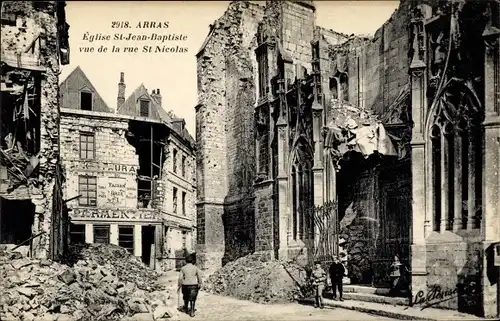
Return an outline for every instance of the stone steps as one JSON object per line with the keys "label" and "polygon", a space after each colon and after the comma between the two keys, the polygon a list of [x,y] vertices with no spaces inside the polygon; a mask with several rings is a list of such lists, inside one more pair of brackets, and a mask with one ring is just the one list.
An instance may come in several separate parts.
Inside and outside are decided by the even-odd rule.
{"label": "stone steps", "polygon": [[365,302],[380,303],[393,305],[408,306],[408,299],[404,298],[396,297],[391,297],[374,294],[358,293],[348,292],[344,294],[344,299],[351,300],[361,301]]}
{"label": "stone steps", "polygon": [[[386,288],[377,288],[366,286],[344,285],[343,291],[343,295],[344,299],[349,300],[368,302],[386,304],[402,306],[409,306],[408,298],[402,297],[392,297],[388,296],[390,290]],[[332,293],[326,293],[325,297],[329,299],[333,297]]]}
{"label": "stone steps", "polygon": [[[343,290],[344,292],[355,293],[376,294],[376,295],[389,296],[390,290],[389,288],[377,288],[368,286],[356,285],[344,285]],[[407,291],[403,291],[403,295],[402,296],[407,294]]]}

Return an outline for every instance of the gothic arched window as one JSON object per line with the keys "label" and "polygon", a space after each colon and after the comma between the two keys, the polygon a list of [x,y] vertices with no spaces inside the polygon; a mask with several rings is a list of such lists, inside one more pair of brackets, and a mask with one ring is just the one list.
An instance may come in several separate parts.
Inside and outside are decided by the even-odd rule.
{"label": "gothic arched window", "polygon": [[340,89],[339,98],[344,101],[349,101],[349,90],[348,77],[347,73],[341,73],[339,77]]}
{"label": "gothic arched window", "polygon": [[314,217],[313,208],[313,186],[312,163],[312,155],[307,149],[304,142],[302,142],[295,148],[294,158],[291,175],[292,191],[292,234],[294,240],[305,240],[313,237],[313,221]]}
{"label": "gothic arched window", "polygon": [[432,199],[433,231],[467,229],[479,229],[482,216],[482,187],[483,143],[481,104],[473,90],[458,80],[452,80],[438,98],[432,124],[429,131],[430,151],[430,171],[433,195]]}
{"label": "gothic arched window", "polygon": [[337,78],[333,77],[334,78],[330,78],[329,88],[332,96],[332,99],[339,99],[339,87],[338,83]]}

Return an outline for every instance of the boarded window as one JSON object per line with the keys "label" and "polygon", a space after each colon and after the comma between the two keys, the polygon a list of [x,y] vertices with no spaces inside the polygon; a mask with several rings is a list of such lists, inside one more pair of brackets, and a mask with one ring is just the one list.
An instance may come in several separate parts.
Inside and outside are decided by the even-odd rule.
{"label": "boarded window", "polygon": [[186,235],[187,235],[186,231],[183,231],[182,234],[182,245],[183,249],[186,249],[187,247],[187,242]]}
{"label": "boarded window", "polygon": [[140,103],[140,116],[145,117],[149,117],[149,104],[150,102],[145,100],[141,100]]}
{"label": "boarded window", "polygon": [[92,133],[81,133],[80,136],[80,158],[83,159],[94,159],[95,153],[95,135]]}
{"label": "boarded window", "polygon": [[177,201],[178,203],[177,194],[177,188],[174,187],[173,190],[173,213],[177,213]]}
{"label": "boarded window", "polygon": [[80,95],[80,104],[81,110],[85,110],[90,111],[92,110],[92,105],[93,101],[92,97],[92,93],[88,92],[81,92]]}
{"label": "boarded window", "polygon": [[81,195],[79,199],[79,204],[85,206],[97,206],[97,181],[96,177],[88,176],[79,176],[79,194]]}
{"label": "boarded window", "polygon": [[73,244],[84,244],[85,242],[85,225],[83,224],[75,224],[71,223],[70,226],[70,243]]}
{"label": "boarded window", "polygon": [[134,250],[134,231],[133,226],[119,226],[119,233],[118,238],[119,246],[125,248],[129,253],[133,254]]}
{"label": "boarded window", "polygon": [[186,192],[182,192],[182,214],[185,215],[186,215]]}
{"label": "boarded window", "polygon": [[2,12],[1,15],[1,24],[4,25],[12,26],[16,26],[16,19],[17,19],[16,15],[12,13],[8,13]]}
{"label": "boarded window", "polygon": [[110,226],[108,225],[94,225],[94,243],[109,244],[110,242]]}

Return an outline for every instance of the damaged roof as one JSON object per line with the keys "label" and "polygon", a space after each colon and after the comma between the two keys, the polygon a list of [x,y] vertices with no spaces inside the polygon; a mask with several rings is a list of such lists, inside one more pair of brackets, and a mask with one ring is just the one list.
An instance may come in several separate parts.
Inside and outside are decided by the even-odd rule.
{"label": "damaged roof", "polygon": [[194,148],[196,144],[196,142],[187,129],[185,125],[185,123],[186,123],[184,118],[180,118],[174,115],[173,112],[170,112],[172,117],[172,127],[175,132],[192,148]]}
{"label": "damaged roof", "polygon": [[379,117],[369,110],[361,109],[341,101],[335,100],[332,103],[331,110],[326,128],[325,148],[331,152],[336,158],[340,157],[349,151],[358,151],[366,157],[376,152],[383,155],[392,156],[398,156],[398,152],[396,148]]}

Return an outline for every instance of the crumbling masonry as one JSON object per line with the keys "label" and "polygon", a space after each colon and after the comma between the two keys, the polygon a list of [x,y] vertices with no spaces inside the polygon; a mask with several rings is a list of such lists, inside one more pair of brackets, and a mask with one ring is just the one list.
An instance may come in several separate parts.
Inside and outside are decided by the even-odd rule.
{"label": "crumbling masonry", "polygon": [[315,260],[329,261],[334,254],[346,252],[349,275],[353,283],[382,287],[388,286],[387,270],[396,254],[411,269],[407,289],[413,300],[438,286],[444,291],[456,291],[457,297],[436,305],[487,316],[497,316],[498,269],[493,262],[493,249],[499,241],[499,107],[499,1],[431,1],[403,0],[390,19],[369,38],[344,35],[315,25],[315,7],[313,1],[269,1],[263,6],[244,1],[232,2],[224,15],[211,25],[208,37],[197,55],[199,103],[197,107],[198,254],[208,273],[228,261],[250,253],[257,253],[266,259],[288,259],[306,263]]}
{"label": "crumbling masonry", "polygon": [[65,20],[65,1],[24,2],[6,1],[2,3],[1,20],[1,123],[0,208],[1,244],[19,244],[33,236],[40,235],[23,244],[36,257],[57,259],[64,251],[66,244],[66,216],[62,194],[63,177],[60,170],[59,147],[59,122],[58,85],[59,65],[69,64],[68,27]]}

